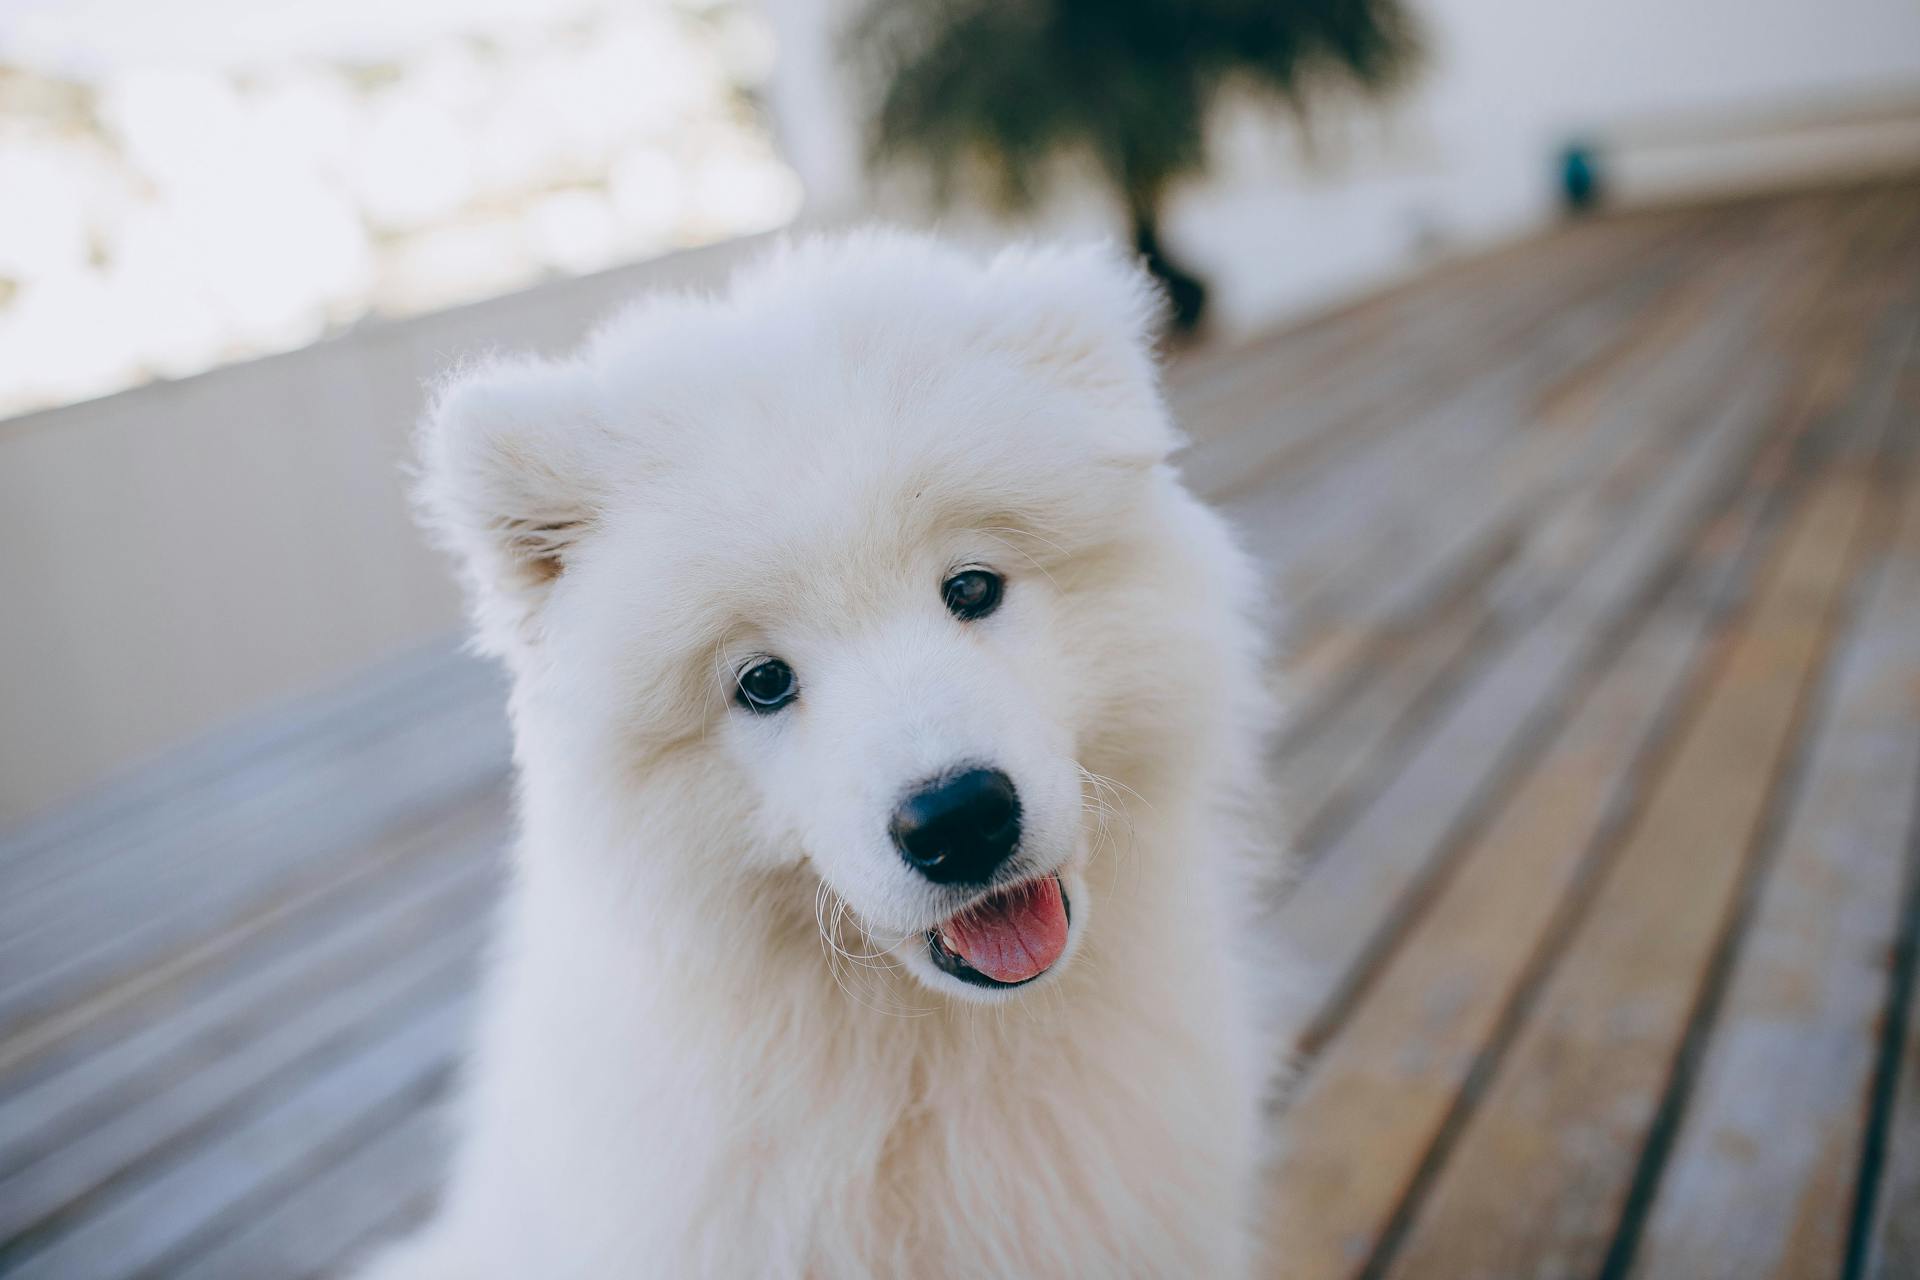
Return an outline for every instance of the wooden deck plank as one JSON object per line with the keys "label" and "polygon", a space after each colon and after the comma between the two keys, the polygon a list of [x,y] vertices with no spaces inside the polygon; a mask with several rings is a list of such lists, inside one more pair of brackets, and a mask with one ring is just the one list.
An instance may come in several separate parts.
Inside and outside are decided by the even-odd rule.
{"label": "wooden deck plank", "polygon": [[1687,531],[1704,519],[1732,461],[1749,448],[1766,415],[1757,395],[1733,400],[1709,428],[1700,450],[1666,476],[1653,500],[1608,548],[1579,583],[1459,695],[1402,770],[1325,852],[1276,918],[1302,970],[1302,983],[1324,1009],[1339,1005],[1378,942],[1379,926],[1432,869],[1462,823],[1469,821],[1537,738],[1552,727],[1556,699],[1593,662],[1603,641],[1599,628],[1653,587]]}
{"label": "wooden deck plank", "polygon": [[[1869,1104],[1867,1147],[1862,1160],[1862,1179],[1848,1255],[1851,1274],[1870,1280],[1901,1280],[1920,1275],[1920,805],[1909,813],[1906,852],[1906,880],[1902,893],[1903,917],[1892,955],[1887,1008]],[[1903,383],[1896,408],[1908,447],[1920,452],[1920,376],[1919,372]],[[1920,717],[1920,683],[1892,692]]]}
{"label": "wooden deck plank", "polygon": [[[63,928],[119,883],[148,884],[182,857],[210,845],[220,848],[298,819],[313,802],[317,781],[336,775],[356,757],[390,751],[392,741],[414,735],[422,721],[471,713],[476,706],[502,706],[505,694],[498,675],[475,669],[473,658],[441,649],[436,659],[430,655],[373,673],[374,697],[348,694],[266,715],[264,728],[237,733],[238,747],[229,752],[217,741],[186,750],[189,763],[162,762],[152,769],[175,788],[131,809],[114,803],[118,814],[63,842],[57,855],[36,866],[31,846],[20,850],[21,861],[0,869],[8,894],[0,904],[0,927],[10,937]],[[412,781],[403,773],[371,793],[377,800]],[[441,670],[423,669],[428,660],[438,660]],[[143,777],[132,789],[139,794],[148,786]],[[60,829],[64,824],[51,820],[37,825]],[[101,805],[83,804],[77,807],[89,813]]]}
{"label": "wooden deck plank", "polygon": [[[1346,501],[1357,516],[1346,546],[1322,564],[1309,564],[1293,585],[1308,588],[1304,599],[1290,599],[1297,649],[1289,691],[1300,723],[1310,724],[1326,716],[1327,704],[1350,695],[1357,680],[1370,679],[1380,650],[1397,648],[1397,634],[1425,630],[1421,613],[1450,607],[1445,597],[1472,589],[1481,565],[1534,536],[1534,527],[1556,506],[1555,491],[1602,483],[1609,459],[1634,448],[1650,432],[1685,433],[1686,415],[1649,413],[1658,400],[1649,388],[1634,386],[1616,395],[1607,413],[1560,433],[1540,430],[1529,406],[1557,374],[1610,358],[1611,346],[1603,343],[1597,357],[1580,347],[1559,364],[1536,367],[1537,378],[1512,385],[1510,397],[1472,404],[1463,416],[1507,423],[1505,442],[1463,457],[1461,469],[1451,474],[1423,466],[1404,476],[1395,501],[1364,511],[1350,493],[1352,477],[1319,477],[1316,492],[1335,507]],[[1748,276],[1763,276],[1792,262],[1791,242],[1757,265],[1748,262]],[[1267,553],[1288,563],[1306,557],[1306,547],[1293,545]],[[1730,342],[1709,332],[1702,341],[1706,360],[1718,345],[1723,360]],[[1422,431],[1432,427],[1432,414],[1456,411],[1443,403],[1415,417]],[[1670,357],[1649,372],[1684,377]],[[1739,241],[1710,241],[1726,253]],[[1765,282],[1746,279],[1738,283],[1760,289]]]}
{"label": "wooden deck plank", "polygon": [[[411,721],[405,728],[301,771],[300,800],[290,808],[271,806],[232,820],[194,826],[152,856],[88,868],[41,893],[25,892],[7,906],[0,952],[0,972],[14,979],[0,988],[0,1026],[26,1013],[27,992],[51,983],[67,964],[85,967],[90,944],[119,948],[139,947],[138,937],[163,931],[177,917],[186,933],[194,932],[199,916],[230,913],[234,903],[273,889],[289,872],[299,873],[334,849],[361,840],[479,786],[496,785],[506,774],[508,745],[504,717],[498,704],[468,699]],[[351,807],[338,804],[339,795],[364,798]]]}
{"label": "wooden deck plank", "polygon": [[85,1069],[97,1057],[117,1054],[155,1031],[148,1025],[159,1017],[192,1025],[205,1013],[245,1006],[246,992],[274,980],[277,972],[300,972],[300,981],[323,981],[344,945],[398,907],[430,913],[431,905],[418,894],[432,895],[453,880],[493,877],[507,838],[508,799],[503,789],[449,812],[402,843],[393,857],[367,865],[364,874],[344,879],[322,893],[276,905],[274,910],[207,939],[187,953],[65,1010],[57,1017],[0,1042],[0,1085],[8,1094],[31,1091],[66,1072]]}
{"label": "wooden deck plank", "polygon": [[[1740,321],[1693,325],[1690,331],[1677,331],[1680,322],[1698,320],[1708,307],[1723,315],[1742,316],[1777,293],[1797,255],[1779,251],[1762,258],[1760,246],[1733,238],[1712,242],[1711,256],[1691,278],[1662,292],[1623,337],[1600,344],[1568,375],[1579,379],[1600,368],[1619,379],[1604,398],[1561,401],[1558,387],[1534,395],[1518,414],[1518,433],[1475,474],[1441,481],[1409,536],[1382,539],[1355,554],[1341,574],[1341,593],[1352,596],[1355,583],[1365,588],[1356,606],[1343,609],[1344,617],[1389,617],[1413,608],[1432,593],[1450,589],[1457,565],[1551,513],[1563,529],[1579,531],[1569,504],[1602,502],[1649,447],[1671,449],[1691,437],[1690,423],[1706,417],[1753,341],[1751,328]],[[1643,343],[1646,332],[1669,335],[1667,342]],[[1562,563],[1581,563],[1582,556],[1563,549]]]}
{"label": "wooden deck plank", "polygon": [[1736,972],[1635,1257],[1634,1275],[1705,1280],[1790,1280],[1840,1273],[1863,1140],[1867,1095],[1901,904],[1902,852],[1920,778],[1920,531],[1920,485],[1909,489],[1903,528],[1878,570],[1866,576],[1873,591],[1835,666],[1831,703],[1820,725],[1800,795],[1739,956]]}
{"label": "wooden deck plank", "polygon": [[86,1218],[49,1240],[31,1236],[4,1246],[19,1253],[5,1259],[15,1280],[69,1280],[73,1277],[166,1275],[173,1255],[193,1251],[197,1239],[217,1231],[223,1219],[244,1219],[253,1203],[280,1203],[291,1187],[305,1183],[310,1167],[334,1164],[329,1147],[353,1149],[396,1120],[420,1108],[444,1089],[451,1061],[450,1047],[465,1030],[471,998],[459,993],[438,1000],[276,1100],[273,1104],[148,1179],[102,1193]]}
{"label": "wooden deck plank", "polygon": [[1556,922],[1558,905],[1580,872],[1608,815],[1624,804],[1635,764],[1659,727],[1663,711],[1689,666],[1707,621],[1699,610],[1676,609],[1640,635],[1570,721],[1567,728],[1394,956],[1390,966],[1308,1075],[1289,1108],[1286,1148],[1266,1200],[1273,1207],[1272,1236],[1283,1245],[1288,1280],[1330,1280],[1359,1273],[1410,1187],[1505,1007],[1509,986]]}
{"label": "wooden deck plank", "polygon": [[[31,1238],[60,1232],[77,1219],[92,1216],[92,1202],[124,1181],[138,1182],[142,1171],[187,1140],[201,1140],[231,1122],[231,1117],[268,1102],[303,1076],[320,1070],[382,1028],[412,1023],[426,1011],[470,986],[486,930],[484,916],[444,932],[424,946],[301,1009],[208,1066],[171,1081],[140,1100],[142,1104],[74,1137],[0,1182],[0,1239]],[[450,1056],[452,1043],[439,1045]]]}
{"label": "wooden deck plank", "polygon": [[1578,364],[1593,343],[1651,306],[1673,261],[1637,264],[1594,297],[1564,308],[1539,328],[1532,342],[1495,356],[1493,365],[1452,395],[1430,387],[1417,410],[1372,416],[1394,429],[1366,447],[1350,446],[1331,465],[1282,481],[1272,469],[1241,462],[1232,483],[1205,490],[1232,517],[1253,550],[1274,567],[1294,609],[1307,618],[1316,610],[1314,595],[1335,578],[1357,543],[1369,544],[1396,515],[1419,514],[1453,479],[1468,476],[1511,436],[1536,390]]}
{"label": "wooden deck plank", "polygon": [[1673,705],[1743,558],[1743,548],[1761,534],[1761,511],[1734,508],[1701,529],[1686,553],[1691,563],[1577,707],[1488,827],[1460,857],[1458,869],[1398,949],[1362,1004],[1309,1073],[1291,1109],[1286,1155],[1275,1174],[1276,1238],[1288,1241],[1286,1275],[1306,1280],[1354,1274],[1363,1266],[1412,1180],[1532,957],[1564,927],[1564,895],[1576,880],[1593,874],[1591,863],[1607,825],[1629,806],[1647,754],[1671,718]]}
{"label": "wooden deck plank", "polygon": [[[1422,439],[1446,440],[1448,423],[1460,418],[1478,429],[1456,453],[1426,460],[1406,447],[1378,453],[1388,481],[1377,489],[1352,477],[1315,486],[1316,498],[1353,516],[1349,525],[1334,527],[1327,546],[1334,552],[1289,577],[1296,611],[1306,625],[1321,617],[1384,616],[1398,612],[1410,596],[1445,588],[1450,566],[1473,557],[1474,548],[1540,511],[1560,484],[1585,478],[1594,466],[1593,456],[1616,450],[1615,436],[1639,426],[1639,416],[1626,411],[1625,401],[1638,401],[1642,416],[1660,394],[1633,381],[1615,387],[1607,413],[1567,421],[1559,437],[1539,429],[1538,401],[1562,380],[1611,359],[1642,328],[1651,326],[1703,284],[1692,277],[1709,263],[1738,255],[1738,239],[1724,234],[1700,239],[1615,273],[1610,291],[1585,308],[1560,310],[1515,347],[1520,356],[1508,369],[1474,379],[1472,396],[1436,399],[1426,388],[1418,409],[1408,409]],[[1732,336],[1721,327],[1703,326],[1685,339],[1692,346],[1725,345]],[[1663,351],[1652,372],[1682,378],[1694,365]],[[1750,278],[1713,281],[1713,287],[1760,291],[1766,281]],[[1329,526],[1323,510],[1313,518],[1316,532]],[[1751,274],[1765,278],[1775,266],[1764,262]],[[1360,500],[1378,493],[1371,508]]]}
{"label": "wooden deck plank", "polygon": [[260,1280],[264,1277],[304,1280],[350,1271],[374,1242],[392,1239],[420,1220],[431,1206],[431,1193],[448,1150],[448,1106],[432,1103],[407,1113],[286,1199],[203,1252],[169,1267],[169,1280]]}
{"label": "wooden deck plank", "polygon": [[[151,956],[129,969],[114,972],[97,986],[84,988],[75,1001],[53,1006],[43,1017],[11,1030],[0,1042],[0,1075],[12,1071],[78,1035],[94,1021],[153,999],[245,950],[247,941],[283,930],[313,908],[365,881],[376,881],[391,873],[398,863],[435,844],[447,815],[422,815],[418,823],[366,847],[351,847],[337,851],[350,864],[336,874],[318,874],[266,902],[255,904],[241,919],[217,921],[218,928],[165,955]],[[487,791],[462,799],[483,800]]]}
{"label": "wooden deck plank", "polygon": [[1872,1200],[1855,1208],[1864,1211],[1848,1260],[1859,1254],[1861,1274],[1869,1280],[1909,1280],[1920,1273],[1920,979],[1920,817],[1916,810],[1910,823],[1902,934],[1894,958],[1895,977],[1888,1014],[1884,1054],[1876,1074],[1876,1105],[1869,1120],[1872,1159],[1867,1170]]}
{"label": "wooden deck plank", "polygon": [[[1201,444],[1184,463],[1191,483],[1221,501],[1266,488],[1275,476],[1291,482],[1360,446],[1375,447],[1437,401],[1454,400],[1487,374],[1488,351],[1508,353],[1537,326],[1612,297],[1620,287],[1620,266],[1662,252],[1700,233],[1699,224],[1616,224],[1590,237],[1555,237],[1560,251],[1534,272],[1408,300],[1364,342],[1350,345],[1347,361],[1317,360],[1300,367],[1283,351],[1248,352],[1241,357],[1242,372],[1227,397],[1217,393],[1221,380],[1174,396],[1179,418]],[[1490,275],[1516,272],[1527,254],[1515,254]]]}
{"label": "wooden deck plank", "polygon": [[431,707],[489,697],[501,702],[505,687],[498,671],[448,639],[382,664],[341,687],[314,694],[179,748],[49,815],[0,833],[0,880],[10,891],[0,910],[21,907],[21,896],[67,880],[96,861],[152,856],[155,849],[233,813],[300,790],[308,768],[406,725]]}
{"label": "wooden deck plank", "polygon": [[[1333,419],[1322,412],[1312,427],[1292,424],[1294,411],[1327,409],[1330,395],[1342,397],[1334,409],[1346,415],[1382,403],[1380,391],[1403,392],[1402,372],[1414,380],[1428,380],[1444,369],[1463,369],[1461,351],[1481,347],[1489,324],[1531,323],[1571,296],[1595,287],[1614,264],[1672,237],[1697,232],[1697,218],[1643,214],[1563,224],[1528,242],[1435,267],[1329,314],[1316,316],[1234,346],[1198,351],[1169,365],[1167,387],[1199,431],[1203,446],[1241,432],[1310,430]],[[1300,436],[1291,434],[1280,442],[1285,448]]]}
{"label": "wooden deck plank", "polygon": [[[1457,869],[1389,961],[1365,1000],[1311,1071],[1292,1109],[1288,1147],[1274,1185],[1275,1237],[1287,1242],[1288,1275],[1304,1279],[1358,1274],[1424,1165],[1462,1090],[1540,957],[1569,926],[1571,886],[1592,877],[1610,824],[1630,807],[1648,755],[1670,722],[1680,689],[1712,624],[1744,581],[1744,551],[1765,529],[1764,504],[1735,502],[1698,532],[1688,553],[1692,568],[1674,581],[1620,658],[1583,697],[1567,724],[1484,831],[1459,857]],[[1770,445],[1775,456],[1792,447],[1804,422],[1782,415],[1784,430]],[[1781,477],[1763,453],[1752,469],[1757,476]]]}
{"label": "wooden deck plank", "polygon": [[[1639,512],[1637,502],[1683,459],[1699,438],[1691,424],[1706,420],[1745,344],[1738,328],[1676,343],[1647,369],[1601,357],[1617,370],[1637,374],[1633,393],[1615,396],[1605,411],[1551,433],[1534,427],[1508,448],[1496,485],[1458,485],[1466,500],[1441,507],[1421,536],[1397,551],[1401,569],[1375,608],[1387,616],[1362,623],[1382,638],[1412,632],[1401,653],[1387,645],[1389,662],[1370,652],[1351,664],[1344,707],[1337,694],[1323,699],[1288,729],[1276,766],[1287,794],[1297,797],[1299,845],[1310,859],[1322,848],[1344,809],[1350,811],[1393,766],[1423,718],[1419,710],[1553,603]],[[1722,304],[1744,310],[1762,297],[1770,281],[1736,258],[1738,287]],[[1437,595],[1433,605],[1393,598],[1417,592]],[[1724,283],[1688,295],[1694,307]],[[1484,495],[1489,486],[1501,491],[1491,502]]]}
{"label": "wooden deck plank", "polygon": [[[30,993],[36,1001],[0,1043],[0,1071],[7,1071],[53,1050],[100,1019],[145,1003],[227,962],[227,956],[257,938],[277,933],[317,906],[366,882],[377,881],[435,842],[446,814],[420,814],[401,829],[331,851],[341,855],[337,866],[317,857],[299,875],[262,898],[254,898],[226,913],[205,912],[205,931],[176,930],[156,936],[142,930],[121,946],[98,947],[57,970],[58,986]],[[459,797],[461,803],[488,797],[488,790]]]}
{"label": "wooden deck plank", "polygon": [[1878,492],[1865,466],[1823,475],[1806,498],[1751,612],[1730,638],[1705,698],[1534,1010],[1473,1116],[1386,1274],[1408,1276],[1594,1276],[1606,1257],[1670,1063],[1685,1031],[1703,971],[1729,917],[1774,781],[1785,759],[1859,552],[1861,530]]}
{"label": "wooden deck plank", "polygon": [[177,1002],[150,1006],[145,1020],[124,1027],[90,1054],[75,1057],[29,1081],[16,1073],[0,1100],[0,1179],[51,1154],[126,1111],[162,1094],[174,1080],[221,1066],[245,1046],[286,1022],[292,1009],[305,1008],[405,961],[410,954],[486,918],[497,889],[491,854],[502,818],[495,810],[479,838],[453,843],[431,860],[422,860],[423,875],[393,878],[359,899],[360,911],[330,915],[327,931],[281,949],[252,955],[215,971],[222,981],[209,983]]}
{"label": "wooden deck plank", "polygon": [[1287,804],[1286,818],[1295,847],[1308,850],[1326,844],[1326,832],[1338,826],[1361,802],[1375,777],[1391,770],[1396,753],[1417,734],[1417,726],[1448,691],[1448,685],[1484,641],[1492,625],[1489,609],[1476,594],[1458,593],[1416,627],[1385,631],[1370,649],[1347,697],[1324,707],[1308,724],[1294,723],[1276,751],[1272,770]]}
{"label": "wooden deck plank", "polygon": [[[1673,549],[1713,509],[1751,446],[1750,430],[1764,425],[1771,368],[1755,368],[1731,387],[1716,409],[1724,425],[1708,429],[1713,448],[1673,468],[1662,492],[1587,568],[1576,586],[1516,637],[1479,680],[1467,684],[1405,766],[1317,860],[1326,866],[1310,875],[1283,910],[1278,923],[1307,969],[1304,990],[1320,993],[1334,1015],[1382,942],[1374,920],[1390,932],[1401,906],[1439,866],[1441,854],[1479,814],[1512,765],[1553,722],[1560,698],[1603,645],[1607,628],[1658,582]],[[1851,389],[1835,372],[1846,368],[1856,344],[1829,342],[1797,414],[1815,418]],[[1800,315],[1810,327],[1835,306],[1825,273],[1814,269],[1759,318],[1765,324],[1778,315]],[[1899,208],[1879,204],[1855,213],[1865,226],[1904,217]],[[1793,468],[1790,452],[1776,448],[1761,464],[1782,473]]]}

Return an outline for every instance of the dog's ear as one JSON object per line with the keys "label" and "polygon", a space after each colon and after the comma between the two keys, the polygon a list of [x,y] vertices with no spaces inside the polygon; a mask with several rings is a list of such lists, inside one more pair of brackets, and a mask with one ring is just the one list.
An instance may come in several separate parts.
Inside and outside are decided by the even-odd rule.
{"label": "dog's ear", "polygon": [[538,608],[566,567],[570,551],[592,525],[602,509],[618,439],[597,416],[589,372],[580,364],[502,358],[454,372],[437,389],[418,431],[416,510],[429,535],[458,559],[483,649],[502,655],[533,638]]}
{"label": "dog's ear", "polygon": [[1181,443],[1161,404],[1154,347],[1165,318],[1165,299],[1148,274],[1109,244],[1096,243],[1063,248],[1019,246],[999,253],[989,268],[997,296],[1008,300],[1000,319],[1002,340],[1031,366],[1087,394],[1101,406],[1116,461],[1156,463],[1165,459]]}

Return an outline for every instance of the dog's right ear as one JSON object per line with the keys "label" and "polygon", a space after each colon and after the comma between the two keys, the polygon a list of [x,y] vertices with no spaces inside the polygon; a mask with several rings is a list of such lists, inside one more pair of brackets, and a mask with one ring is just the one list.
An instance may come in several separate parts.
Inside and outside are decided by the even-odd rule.
{"label": "dog's right ear", "polygon": [[539,608],[567,565],[569,553],[600,515],[619,440],[596,413],[590,372],[583,365],[521,358],[497,360],[455,372],[440,385],[418,430],[416,508],[423,528],[458,559],[482,648],[502,656],[535,640]]}

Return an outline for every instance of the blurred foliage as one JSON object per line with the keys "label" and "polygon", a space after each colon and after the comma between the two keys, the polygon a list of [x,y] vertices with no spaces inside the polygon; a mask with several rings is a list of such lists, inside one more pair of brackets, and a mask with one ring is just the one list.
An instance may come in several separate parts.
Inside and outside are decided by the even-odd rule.
{"label": "blurred foliage", "polygon": [[991,199],[1018,210],[1042,195],[1054,160],[1064,152],[1087,153],[1124,203],[1140,251],[1167,283],[1182,328],[1196,324],[1205,291],[1166,260],[1158,242],[1159,213],[1172,183],[1205,170],[1207,119],[1222,91],[1243,86],[1304,112],[1318,92],[1342,83],[1376,92],[1399,83],[1417,60],[1418,38],[1400,0],[878,0],[850,30],[850,49],[870,76],[871,158],[876,165],[904,159],[929,169],[941,200],[950,198],[958,180],[984,170]]}

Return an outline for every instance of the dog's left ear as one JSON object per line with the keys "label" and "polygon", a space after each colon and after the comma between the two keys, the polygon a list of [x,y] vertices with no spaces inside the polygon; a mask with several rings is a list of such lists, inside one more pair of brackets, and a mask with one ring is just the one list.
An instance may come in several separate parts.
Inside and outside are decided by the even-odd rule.
{"label": "dog's left ear", "polygon": [[998,254],[989,268],[996,297],[1007,300],[999,319],[1002,339],[1024,362],[1088,395],[1099,407],[1115,462],[1150,466],[1165,460],[1182,442],[1166,414],[1160,393],[1154,347],[1166,313],[1164,296],[1144,270],[1106,243],[1061,248],[1015,247]]}
{"label": "dog's left ear", "polygon": [[421,524],[459,563],[482,648],[504,657],[537,634],[537,616],[573,549],[599,517],[622,451],[622,440],[598,416],[588,369],[577,363],[511,357],[456,371],[440,385],[418,430],[416,506]]}

